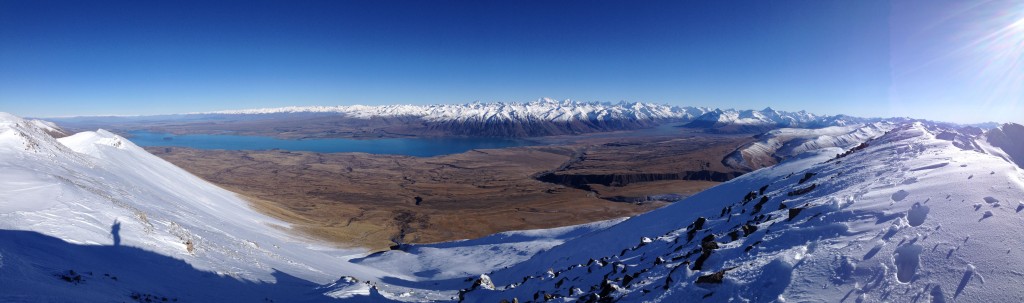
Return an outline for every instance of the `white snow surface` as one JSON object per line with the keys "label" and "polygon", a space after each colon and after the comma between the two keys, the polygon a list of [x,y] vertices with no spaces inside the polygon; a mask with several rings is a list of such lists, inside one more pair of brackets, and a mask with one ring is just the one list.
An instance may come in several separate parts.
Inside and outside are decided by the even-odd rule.
{"label": "white snow surface", "polygon": [[[920,123],[906,123],[869,142],[868,147],[837,159],[843,149],[832,147],[809,151],[776,166],[758,170],[674,204],[566,242],[517,265],[491,274],[496,290],[475,289],[464,294],[467,302],[493,302],[517,298],[522,301],[547,295],[567,301],[610,297],[619,302],[785,302],[1016,302],[1024,300],[1024,288],[1019,287],[1024,267],[1024,237],[1019,236],[1024,227],[1024,172],[1012,163],[982,151],[955,147],[952,141],[937,139],[938,127]],[[704,252],[708,252],[701,269],[694,268]],[[707,219],[699,229],[695,223],[702,217]],[[715,283],[715,273],[721,273],[721,283]],[[742,201],[752,191],[755,199]]]}
{"label": "white snow surface", "polygon": [[365,258],[352,260],[355,263],[381,269],[393,274],[411,277],[416,280],[429,281],[477,276],[494,270],[514,265],[528,259],[539,252],[559,245],[570,239],[611,226],[625,220],[622,218],[578,225],[556,228],[503,232],[476,239],[417,245],[412,245],[402,250],[388,251]]}

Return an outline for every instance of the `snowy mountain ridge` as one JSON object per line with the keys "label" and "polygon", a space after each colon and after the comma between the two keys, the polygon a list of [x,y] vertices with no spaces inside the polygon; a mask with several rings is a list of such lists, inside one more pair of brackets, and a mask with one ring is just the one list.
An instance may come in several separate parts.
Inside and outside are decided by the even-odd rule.
{"label": "snowy mountain ridge", "polygon": [[546,121],[555,121],[629,119],[648,120],[677,119],[689,120],[708,112],[708,108],[670,106],[658,104],[637,102],[602,103],[598,102],[584,102],[568,100],[558,101],[547,98],[543,98],[532,102],[510,102],[451,104],[417,105],[390,105],[370,106],[362,105],[340,106],[318,106],[269,108],[207,112],[195,114],[230,114],[234,115],[253,114],[304,113],[335,113],[357,118],[367,119],[377,117],[418,117],[430,122],[477,121],[537,120]]}
{"label": "snowy mountain ridge", "polygon": [[853,117],[844,115],[828,116],[812,114],[805,111],[791,112],[777,111],[769,107],[762,110],[739,110],[729,109],[725,110],[717,109],[708,112],[698,117],[686,125],[687,127],[712,129],[717,132],[733,133],[738,132],[762,132],[777,128],[818,128],[832,126],[844,126],[881,120],[882,119],[869,119]]}
{"label": "snowy mountain ridge", "polygon": [[798,127],[812,125],[830,126],[857,123],[864,119],[845,116],[820,116],[803,111],[793,112],[779,111],[769,108],[762,110],[713,109],[702,107],[686,107],[640,102],[620,102],[616,103],[586,102],[568,100],[558,101],[548,98],[544,98],[531,102],[509,102],[419,105],[391,105],[369,106],[362,105],[342,106],[320,106],[268,108],[206,112],[195,114],[219,114],[242,115],[293,113],[335,113],[363,119],[378,117],[418,117],[431,122],[535,120],[542,121],[602,121],[614,119],[692,121],[694,127],[720,127],[728,124],[754,126]]}
{"label": "snowy mountain ridge", "polygon": [[854,147],[871,138],[881,135],[885,130],[885,123],[877,122],[863,125],[834,126],[815,129],[799,128],[782,128],[769,131],[755,136],[758,140],[741,146],[724,158],[723,163],[730,167],[738,169],[754,170],[773,165],[785,159],[813,150],[829,147],[838,147],[846,150]]}
{"label": "snowy mountain ridge", "polygon": [[816,128],[886,121],[898,121],[902,119],[861,118],[842,115],[828,116],[799,111],[795,112],[779,111],[769,108],[757,110],[715,109],[704,107],[680,106],[640,102],[586,102],[544,98],[531,102],[509,102],[419,105],[396,105],[300,106],[235,110],[166,115],[123,117],[79,117],[57,118],[53,121],[72,130],[88,130],[104,128],[120,131],[144,130],[154,132],[183,133],[218,133],[230,132],[260,135],[275,135],[284,138],[379,137],[436,137],[443,136],[520,138],[645,129],[664,125],[684,127],[712,133],[759,133],[778,128]]}

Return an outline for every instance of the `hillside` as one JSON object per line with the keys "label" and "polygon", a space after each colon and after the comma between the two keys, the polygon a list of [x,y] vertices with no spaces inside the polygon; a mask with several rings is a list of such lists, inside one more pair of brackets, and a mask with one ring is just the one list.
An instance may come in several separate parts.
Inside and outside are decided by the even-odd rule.
{"label": "hillside", "polygon": [[550,298],[578,299],[584,302],[690,302],[699,300],[768,302],[775,301],[909,302],[917,300],[936,302],[956,301],[971,302],[1020,301],[1024,296],[1018,285],[1024,241],[1016,232],[1024,227],[1020,212],[1024,207],[1024,172],[1012,163],[976,148],[959,147],[942,133],[957,134],[959,138],[972,138],[955,130],[921,123],[894,125],[886,134],[866,141],[866,145],[848,150],[829,147],[806,153],[781,164],[750,173],[685,200],[594,233],[588,234],[546,251],[521,264],[492,273],[482,284],[462,294],[466,302],[526,301]]}
{"label": "hillside", "polygon": [[[32,122],[0,112],[0,228],[3,232],[0,250],[0,301],[64,301],[71,296],[81,301],[119,301],[127,299],[130,293],[158,293],[191,301],[240,298],[262,299],[282,291],[278,287],[256,288],[253,283],[277,283],[304,285],[283,292],[308,294],[310,287],[336,280],[341,272],[370,277],[384,276],[379,271],[345,262],[346,255],[359,254],[361,250],[346,250],[317,245],[290,232],[288,224],[257,212],[235,194],[210,184],[146,152],[126,139],[105,131],[84,132],[56,140]],[[72,283],[58,277],[83,275],[91,272],[90,281],[99,281],[101,273],[121,277],[67,288]],[[226,289],[210,289],[200,292],[184,292],[180,285],[224,285]]]}
{"label": "hillside", "polygon": [[1005,154],[1008,159],[1013,161],[1024,167],[1024,125],[1009,123],[993,129],[985,134],[986,139],[992,146],[999,147]]}

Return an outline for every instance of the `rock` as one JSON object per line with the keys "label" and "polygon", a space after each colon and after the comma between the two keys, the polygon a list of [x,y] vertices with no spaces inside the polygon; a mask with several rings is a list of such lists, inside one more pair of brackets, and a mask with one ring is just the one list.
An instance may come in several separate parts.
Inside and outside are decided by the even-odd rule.
{"label": "rock", "polygon": [[724,275],[726,270],[722,270],[711,274],[701,276],[697,278],[696,283],[715,284],[721,284],[724,279]]}
{"label": "rock", "polygon": [[474,282],[472,289],[478,289],[494,290],[495,286],[489,276],[485,274],[481,274],[478,279]]}

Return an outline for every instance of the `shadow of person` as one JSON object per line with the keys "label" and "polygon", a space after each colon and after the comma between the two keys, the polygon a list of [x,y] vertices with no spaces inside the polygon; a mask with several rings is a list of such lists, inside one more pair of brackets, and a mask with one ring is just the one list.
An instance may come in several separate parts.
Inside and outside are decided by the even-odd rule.
{"label": "shadow of person", "polygon": [[120,223],[116,218],[115,220],[111,227],[111,234],[113,237],[114,244],[113,244],[115,247],[120,246],[121,239],[119,234],[120,230]]}

